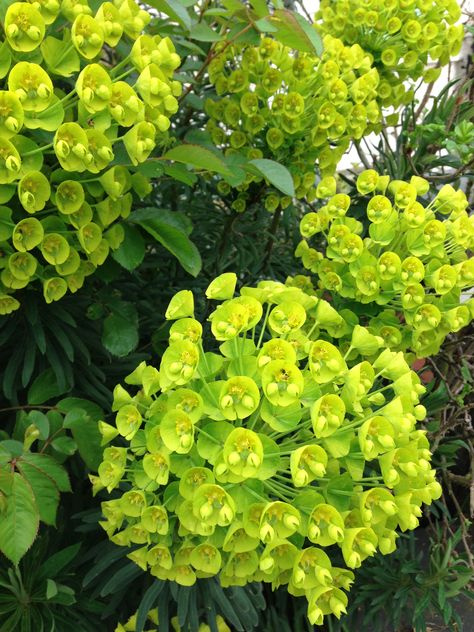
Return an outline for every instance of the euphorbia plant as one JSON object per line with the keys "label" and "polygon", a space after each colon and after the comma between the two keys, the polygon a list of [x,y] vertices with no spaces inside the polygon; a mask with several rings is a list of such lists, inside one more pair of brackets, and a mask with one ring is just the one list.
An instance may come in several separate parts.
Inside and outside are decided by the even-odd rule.
{"label": "euphorbia plant", "polygon": [[346,45],[357,44],[372,58],[381,78],[377,91],[380,102],[386,107],[409,103],[413,97],[413,89],[407,89],[406,81],[411,85],[420,78],[428,83],[438,79],[442,66],[449,63],[450,58],[458,54],[461,48],[464,34],[463,26],[457,23],[461,16],[461,9],[456,0],[439,1],[425,0],[390,0],[386,1],[370,0],[322,0],[316,16],[318,29],[342,40]]}
{"label": "euphorbia plant", "polygon": [[[217,99],[209,98],[206,102],[206,112],[210,117],[207,128],[215,145],[225,150],[226,154],[242,153],[251,159],[273,159],[286,166],[293,175],[297,198],[308,197],[311,201],[315,196],[315,165],[323,175],[334,173],[336,166],[352,139],[357,139],[377,129],[381,118],[377,95],[379,77],[370,57],[358,45],[346,46],[339,40],[330,36],[324,37],[322,55],[299,53],[271,38],[262,36],[258,46],[241,45],[222,46],[222,50],[209,65],[209,77],[217,92]],[[249,175],[244,183],[238,186],[239,194],[232,204],[235,211],[242,212],[250,195],[249,186],[260,177]],[[270,189],[265,198],[265,207],[272,213],[281,204],[288,205],[291,199],[281,198]],[[220,184],[221,193],[227,193],[230,186],[225,182]]]}
{"label": "euphorbia plant", "polygon": [[332,334],[348,330],[344,320],[329,303],[298,287],[269,281],[244,289],[234,298],[236,275],[227,273],[215,279],[207,289],[207,298],[221,302],[209,317],[211,333],[209,341],[194,313],[193,293],[185,290],[173,296],[165,317],[172,321],[168,345],[158,369],[143,362],[114,391],[115,424],[99,423],[106,447],[97,477],[92,477],[95,492],[105,488],[115,496],[102,504],[104,529],[115,544],[136,547],[128,557],[157,577],[192,586],[196,578],[218,575],[222,586],[258,581],[287,586],[291,594],[307,596],[309,621],[321,624],[325,615],[345,613],[353,571],[378,550],[387,555],[396,548],[397,529],[415,529],[423,505],[442,493],[430,465],[431,452],[424,431],[416,427],[427,411],[418,401],[425,390],[401,353],[384,348],[384,339],[357,325],[349,331],[350,345],[342,352]]}
{"label": "euphorbia plant", "polygon": [[40,280],[46,302],[58,300],[68,291],[75,292],[89,275],[107,259],[110,251],[119,248],[124,236],[120,220],[129,216],[134,193],[140,198],[151,191],[150,181],[134,168],[147,159],[157,143],[164,139],[170,123],[169,117],[177,110],[181,84],[173,79],[173,72],[181,62],[169,37],[143,34],[151,16],[132,0],[95,3],[95,14],[87,1],[66,0],[61,3],[52,1],[10,3],[4,14],[5,39],[0,46],[0,202],[0,268],[0,314],[9,313],[20,306],[14,291]]}
{"label": "euphorbia plant", "polygon": [[[430,198],[428,181],[414,175],[410,182],[390,180],[388,176],[380,176],[373,170],[365,170],[357,178],[357,190],[364,200],[368,227],[352,215],[350,195],[335,192],[335,180],[333,190],[321,191],[320,196],[326,202],[303,217],[300,227],[304,239],[299,245],[296,252],[305,267],[315,274],[319,288],[331,295],[338,307],[359,313],[373,334],[381,335],[391,349],[413,352],[419,357],[436,354],[449,333],[458,331],[470,323],[474,314],[474,299],[470,298],[470,292],[474,286],[474,260],[468,256],[474,245],[474,224],[466,209],[468,204],[465,194],[448,184]],[[307,240],[317,235],[320,239],[320,249],[311,248]],[[348,311],[348,319],[355,318],[353,312]]]}

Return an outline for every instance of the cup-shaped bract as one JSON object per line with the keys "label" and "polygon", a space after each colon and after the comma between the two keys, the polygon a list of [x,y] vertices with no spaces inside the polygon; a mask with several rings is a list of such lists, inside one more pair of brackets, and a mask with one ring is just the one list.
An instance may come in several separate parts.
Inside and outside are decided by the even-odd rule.
{"label": "cup-shaped bract", "polygon": [[394,0],[388,3],[370,2],[363,0],[322,0],[316,16],[316,28],[324,34],[329,34],[340,39],[347,46],[361,45],[365,55],[370,55],[380,76],[380,82],[377,89],[377,99],[382,106],[396,108],[401,104],[407,104],[413,97],[413,88],[416,81],[422,78],[426,83],[438,79],[442,67],[448,63],[451,57],[458,54],[462,45],[464,30],[462,24],[456,24],[461,16],[461,10],[457,0],[451,0],[441,3]]}
{"label": "cup-shaped bract", "polygon": [[[383,343],[395,350],[403,350],[422,357],[436,353],[448,334],[457,331],[468,324],[472,319],[466,295],[474,285],[474,264],[470,254],[474,247],[474,224],[467,211],[466,194],[447,185],[430,195],[428,181],[416,176],[408,182],[388,179],[368,169],[357,176],[357,192],[369,198],[366,204],[368,227],[365,239],[361,239],[362,224],[352,216],[350,208],[340,217],[328,217],[326,209],[330,202],[303,217],[300,227],[303,239],[296,252],[305,267],[315,274],[319,289],[330,293],[335,304],[340,305],[343,300],[372,305],[369,316],[360,318],[364,327],[357,326],[353,332],[350,349],[372,348],[374,354]],[[326,249],[319,249],[317,258],[308,256],[310,239],[316,240],[323,230],[328,236]],[[357,241],[357,256],[351,257],[350,240]]]}
{"label": "cup-shaped bract", "polygon": [[[206,100],[205,109],[209,117],[207,129],[214,143],[229,155],[238,150],[252,159],[273,159],[286,166],[292,175],[297,198],[313,200],[317,197],[326,197],[336,166],[352,139],[357,139],[379,128],[381,114],[377,102],[378,72],[373,68],[371,58],[357,45],[346,47],[340,40],[328,35],[323,39],[324,51],[320,58],[314,54],[297,52],[268,36],[262,36],[258,45],[234,44],[222,48],[209,65],[209,76],[218,96]],[[244,211],[251,183],[261,181],[261,174],[248,174],[246,180],[237,187],[238,193],[232,207],[238,212]],[[264,205],[271,213],[288,205],[290,199],[270,190]],[[317,187],[315,180],[315,164],[328,182]]]}
{"label": "cup-shaped bract", "polygon": [[[9,3],[4,12],[0,101],[0,186],[7,185],[1,199],[9,209],[8,233],[3,240],[8,244],[7,252],[32,250],[32,258],[14,257],[11,267],[4,267],[0,280],[0,295],[7,296],[31,283],[42,282],[45,300],[59,300],[65,290],[75,293],[83,284],[85,278],[106,261],[111,251],[119,248],[126,236],[121,223],[130,213],[135,196],[142,200],[152,192],[150,178],[140,172],[140,166],[157,146],[166,144],[171,117],[176,111],[181,84],[172,77],[181,61],[170,38],[143,33],[151,17],[135,0],[97,1],[93,10],[86,0],[21,0]],[[36,213],[47,238],[39,239],[38,224],[24,221]],[[3,300],[6,314],[20,306],[19,300]],[[123,160],[124,148],[129,153],[130,161]],[[117,150],[121,157],[111,169]]]}
{"label": "cup-shaped bract", "polygon": [[[346,309],[340,314],[303,279],[288,279],[286,284],[264,281],[235,295],[235,278],[225,274],[212,281],[205,295],[217,303],[206,324],[195,319],[193,293],[183,290],[172,298],[166,315],[172,321],[168,346],[162,356],[159,371],[143,362],[114,391],[115,425],[99,423],[105,446],[117,441],[121,448],[107,447],[97,477],[91,477],[95,492],[104,488],[116,495],[116,500],[103,502],[103,526],[114,543],[128,547],[132,543],[143,545],[128,557],[154,576],[189,586],[198,578],[218,575],[223,586],[260,581],[287,585],[290,593],[307,596],[309,619],[320,624],[326,614],[343,614],[354,569],[379,549],[384,555],[394,551],[398,528],[411,529],[417,525],[421,505],[439,496],[440,488],[430,464],[430,450],[424,432],[415,426],[426,412],[419,399],[425,390],[402,354],[386,348],[387,341],[357,323],[357,316]],[[331,546],[339,548],[347,568],[333,567]],[[204,350],[210,335],[213,352]],[[110,509],[115,502],[120,511]]]}

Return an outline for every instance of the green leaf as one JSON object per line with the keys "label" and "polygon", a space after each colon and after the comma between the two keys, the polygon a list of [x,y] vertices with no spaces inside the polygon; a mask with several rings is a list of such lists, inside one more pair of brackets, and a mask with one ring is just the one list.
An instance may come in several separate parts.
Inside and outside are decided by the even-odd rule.
{"label": "green leaf", "polygon": [[278,31],[278,28],[270,22],[268,20],[266,17],[260,19],[255,22],[255,26],[259,29],[258,30],[264,33],[269,32],[273,33]]}
{"label": "green leaf", "polygon": [[162,163],[156,159],[148,158],[146,162],[140,163],[136,166],[134,170],[139,173],[148,178],[156,178],[164,174],[164,167]]}
{"label": "green leaf", "polygon": [[302,16],[287,9],[277,9],[272,16],[267,18],[276,29],[274,36],[279,42],[294,49],[311,54],[316,54],[319,58],[323,51],[322,41],[318,33]]}
{"label": "green leaf", "polygon": [[53,440],[51,444],[54,449],[58,452],[67,456],[71,456],[77,451],[77,447],[76,443],[73,438],[67,436],[63,436],[57,438]]}
{"label": "green leaf", "polygon": [[123,226],[125,235],[124,240],[118,249],[114,251],[113,258],[124,268],[129,271],[131,271],[138,267],[143,261],[145,254],[145,243],[140,231],[136,228],[127,224],[122,224]]}
{"label": "green leaf", "polygon": [[42,454],[29,453],[24,455],[21,459],[22,464],[27,464],[34,468],[39,472],[49,477],[55,484],[59,491],[64,492],[70,492],[71,490],[68,475],[64,467],[57,462],[54,458],[48,455]]}
{"label": "green leaf", "polygon": [[204,22],[201,22],[194,25],[191,29],[190,34],[190,38],[194,40],[205,42],[211,42],[220,41],[224,38],[212,29]]}
{"label": "green leaf", "polygon": [[334,505],[338,511],[345,511],[349,510],[351,503],[351,498],[353,490],[353,483],[351,475],[347,472],[332,479],[327,485],[325,491],[328,504]]}
{"label": "green leaf", "polygon": [[53,95],[51,102],[47,109],[46,109],[41,112],[28,111],[25,115],[25,126],[31,129],[35,129],[39,128],[51,132],[56,130],[62,122],[64,118],[65,112],[62,104],[57,96]]}
{"label": "green leaf", "polygon": [[169,164],[164,167],[165,174],[172,178],[189,186],[193,186],[198,180],[198,176],[193,172],[188,170],[184,165],[176,163],[177,164]]}
{"label": "green leaf", "polygon": [[103,325],[102,343],[107,350],[116,357],[124,357],[133,351],[136,347],[139,340],[138,329],[136,323],[130,321],[115,313],[113,313],[105,318]]}
{"label": "green leaf", "polygon": [[130,216],[129,221],[139,225],[150,234],[176,257],[184,269],[190,274],[195,277],[199,274],[202,264],[201,257],[196,247],[183,230],[177,227],[171,223],[169,215],[165,215],[158,209],[152,209],[151,208],[138,210]]}
{"label": "green leaf", "polygon": [[[9,70],[11,65],[11,54],[9,46],[6,40],[0,45],[0,78],[5,77]],[[4,16],[3,12],[4,11],[0,10],[0,16],[3,23]]]}
{"label": "green leaf", "polygon": [[51,556],[42,564],[38,575],[38,579],[43,579],[48,577],[52,578],[57,577],[62,570],[64,568],[76,557],[81,547],[81,543],[77,543],[61,550]]}
{"label": "green leaf", "polygon": [[1,206],[0,209],[0,241],[5,241],[9,239],[13,233],[14,225],[15,224],[12,220],[12,211],[9,207]]}
{"label": "green leaf", "polygon": [[66,41],[60,40],[51,36],[47,36],[43,41],[40,48],[49,70],[54,73],[62,76],[67,77],[80,70],[80,59],[78,54],[70,41]]}
{"label": "green leaf", "polygon": [[39,437],[42,440],[46,440],[49,435],[49,420],[47,416],[42,412],[37,410],[33,410],[28,413],[28,420],[36,426],[40,432]]}
{"label": "green leaf", "polygon": [[0,471],[0,488],[7,498],[7,505],[1,517],[0,524],[0,551],[16,565],[31,546],[36,536],[39,524],[39,513],[36,506],[32,490],[21,474]]}
{"label": "green leaf", "polygon": [[101,417],[101,410],[99,415],[95,414],[90,414],[82,408],[73,408],[67,414],[64,420],[64,427],[70,429],[78,448],[79,453],[86,464],[90,469],[96,471],[102,460],[101,435],[99,431],[97,423]]}
{"label": "green leaf", "polygon": [[183,6],[176,0],[149,0],[147,4],[157,9],[180,24],[184,29],[189,30],[191,26],[191,17]]}
{"label": "green leaf", "polygon": [[165,585],[165,582],[156,579],[147,590],[143,596],[138,609],[137,614],[136,626],[135,628],[136,632],[142,632],[144,627],[150,610],[152,610],[158,597]]}
{"label": "green leaf", "polygon": [[26,462],[22,459],[17,461],[17,468],[30,486],[33,492],[36,506],[39,512],[40,520],[46,524],[55,526],[57,509],[59,502],[59,491],[53,480],[41,470]]}
{"label": "green leaf", "polygon": [[212,151],[198,145],[190,144],[182,144],[174,147],[164,154],[163,158],[167,160],[173,160],[180,163],[188,164],[200,169],[225,175],[231,175],[230,171],[222,158]]}
{"label": "green leaf", "polygon": [[293,197],[295,194],[294,183],[291,175],[287,168],[275,161],[266,159],[254,159],[249,162],[249,165],[253,165],[260,174],[270,183],[286,195]]}
{"label": "green leaf", "polygon": [[59,386],[53,369],[49,368],[38,375],[28,390],[27,399],[29,405],[40,405],[65,393],[68,389],[68,385],[66,383],[61,389]]}
{"label": "green leaf", "polygon": [[47,580],[46,593],[46,599],[48,600],[54,597],[58,594],[58,588],[56,582],[53,580],[48,578]]}

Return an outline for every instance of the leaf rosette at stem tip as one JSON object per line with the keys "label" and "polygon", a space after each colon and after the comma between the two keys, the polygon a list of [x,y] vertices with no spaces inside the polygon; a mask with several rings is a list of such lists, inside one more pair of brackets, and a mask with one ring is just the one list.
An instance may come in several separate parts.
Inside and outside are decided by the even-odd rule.
{"label": "leaf rosette at stem tip", "polygon": [[[360,318],[365,331],[355,328],[351,342],[352,350],[366,344],[376,352],[382,341],[392,349],[412,353],[421,358],[437,353],[446,336],[467,326],[474,317],[474,300],[471,295],[474,284],[474,265],[471,253],[474,247],[474,222],[467,209],[468,203],[464,192],[446,184],[431,194],[428,181],[415,175],[407,182],[380,175],[375,170],[366,170],[359,174],[356,184],[358,193],[364,197],[368,226],[366,233],[361,221],[355,217],[348,205],[343,216],[331,216],[328,210],[337,194],[323,201],[315,213],[312,209],[301,221],[300,228],[303,239],[296,251],[304,266],[314,274],[320,290],[329,293],[335,305],[355,303],[371,304],[366,316]],[[311,238],[321,234],[328,235],[326,248],[316,251],[310,245]],[[357,244],[357,256],[351,257],[351,244]]]}
{"label": "leaf rosette at stem tip", "polygon": [[[0,302],[0,316],[20,307],[15,291],[31,284],[41,286],[46,301],[60,300],[65,292],[76,292],[90,275],[120,248],[126,237],[122,223],[130,213],[135,200],[143,200],[154,191],[150,179],[140,166],[169,141],[170,118],[177,112],[182,83],[173,77],[181,61],[169,36],[146,32],[152,16],[134,0],[95,1],[92,5],[86,0],[9,1],[4,10],[4,39],[0,64],[0,199],[12,211],[7,223],[9,234],[3,241],[9,253],[29,251],[31,240],[18,238],[31,224],[21,223],[35,213],[51,246],[51,233],[65,241],[55,251],[74,253],[65,257],[53,255],[41,240],[30,249],[37,267],[24,279],[15,281],[4,268],[0,278],[0,295],[13,297]],[[63,280],[51,282],[52,274]],[[124,263],[125,258],[119,254],[116,259]]]}
{"label": "leaf rosette at stem tip", "polygon": [[[113,542],[121,546],[140,545],[128,557],[154,576],[188,586],[201,577],[218,576],[223,587],[261,581],[286,585],[290,593],[307,596],[309,620],[321,624],[326,614],[342,615],[347,604],[346,592],[353,581],[352,571],[378,550],[387,555],[395,549],[398,531],[416,528],[423,504],[439,497],[441,489],[430,464],[431,454],[425,432],[416,426],[427,412],[419,401],[425,390],[402,353],[386,348],[387,341],[358,323],[358,316],[347,308],[339,313],[314,289],[307,277],[288,278],[286,282],[262,281],[255,287],[245,287],[235,296],[236,277],[226,273],[212,281],[205,293],[212,306],[207,323],[194,318],[194,293],[183,289],[172,298],[165,314],[172,324],[159,370],[143,361],[114,391],[113,411],[116,421],[98,423],[106,447],[97,476],[91,476],[94,494],[105,488],[114,498],[103,503],[103,527]],[[336,559],[343,559],[345,567],[335,566]]]}

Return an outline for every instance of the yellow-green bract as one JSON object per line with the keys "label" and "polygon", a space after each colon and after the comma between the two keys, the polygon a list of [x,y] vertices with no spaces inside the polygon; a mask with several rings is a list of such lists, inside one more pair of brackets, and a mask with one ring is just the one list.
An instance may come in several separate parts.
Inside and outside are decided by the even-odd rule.
{"label": "yellow-green bract", "polygon": [[[468,256],[474,247],[474,218],[467,213],[467,200],[465,194],[449,185],[443,186],[436,196],[429,197],[429,182],[414,175],[409,182],[390,180],[388,176],[380,176],[372,169],[361,173],[357,180],[358,193],[369,198],[366,203],[368,230],[364,232],[363,223],[351,216],[349,196],[339,193],[331,196],[314,211],[307,213],[299,226],[304,239],[295,250],[305,267],[316,275],[319,288],[330,293],[339,306],[356,310],[357,302],[370,305],[365,321],[371,333],[383,337],[391,349],[413,352],[419,357],[436,354],[448,334],[466,327],[474,316],[474,299],[469,295],[474,283],[474,259]],[[313,237],[322,239],[323,249],[317,250],[307,243]],[[321,198],[329,197],[323,192]]]}
{"label": "yellow-green bract", "polygon": [[[387,555],[395,550],[398,531],[416,528],[422,505],[440,496],[441,490],[430,464],[431,454],[425,432],[416,426],[427,414],[419,400],[425,389],[401,353],[388,350],[382,337],[372,334],[346,313],[342,315],[323,299],[317,297],[307,278],[289,279],[286,284],[266,280],[233,296],[236,278],[228,273],[212,282],[206,294],[220,302],[209,317],[210,326],[195,319],[193,293],[184,290],[173,298],[166,313],[171,322],[170,341],[157,368],[142,362],[114,391],[115,422],[99,424],[106,448],[97,476],[90,476],[95,493],[104,488],[115,497],[102,503],[102,525],[113,542],[122,546],[139,545],[128,557],[157,578],[189,586],[198,578],[218,575],[223,586],[259,581],[286,586],[293,595],[306,595],[310,622],[320,624],[329,612],[339,617],[345,612],[354,570],[378,550]],[[214,337],[213,351],[204,351],[203,332]],[[338,563],[329,547],[338,546],[344,563]]]}
{"label": "yellow-green bract", "polygon": [[[176,111],[181,85],[172,75],[181,62],[170,39],[144,33],[151,16],[133,0],[94,3],[94,12],[87,0],[12,2],[6,10],[0,84],[0,205],[0,310],[0,314],[8,314],[21,306],[14,292],[36,281],[41,281],[46,302],[58,301],[67,291],[75,292],[124,240],[122,222],[130,213],[134,193],[139,199],[151,191],[151,184],[132,169],[146,160],[157,144],[165,140],[170,118]],[[130,166],[113,165],[117,148],[122,140]]]}

